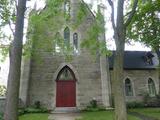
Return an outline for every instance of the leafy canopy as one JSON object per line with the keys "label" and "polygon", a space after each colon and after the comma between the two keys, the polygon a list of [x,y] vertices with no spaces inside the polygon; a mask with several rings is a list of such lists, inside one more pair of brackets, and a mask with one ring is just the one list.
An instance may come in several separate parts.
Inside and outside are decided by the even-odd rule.
{"label": "leafy canopy", "polygon": [[145,0],[140,0],[139,2],[137,11],[129,27],[128,28],[127,35],[128,39],[129,39],[141,42],[145,44],[146,46],[150,47],[155,50],[158,50],[160,47],[160,14],[159,16],[160,10],[160,1],[158,0],[149,0],[143,1]]}

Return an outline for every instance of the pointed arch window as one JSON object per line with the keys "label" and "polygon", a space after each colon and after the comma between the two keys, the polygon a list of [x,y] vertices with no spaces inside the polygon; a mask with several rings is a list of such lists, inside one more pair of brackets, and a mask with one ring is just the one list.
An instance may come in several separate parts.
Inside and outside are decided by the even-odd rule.
{"label": "pointed arch window", "polygon": [[60,51],[60,44],[61,36],[59,32],[58,31],[55,35],[55,38],[53,42],[53,51],[57,53],[61,52]]}
{"label": "pointed arch window", "polygon": [[57,79],[58,80],[75,80],[75,77],[73,71],[67,66],[65,66],[59,73]]}
{"label": "pointed arch window", "polygon": [[64,30],[64,42],[65,44],[69,44],[70,42],[70,30],[67,26]]}
{"label": "pointed arch window", "polygon": [[64,5],[64,10],[65,14],[70,15],[70,1],[69,0],[65,0]]}
{"label": "pointed arch window", "polygon": [[133,90],[131,80],[127,78],[125,81],[125,92],[126,96],[133,96]]}
{"label": "pointed arch window", "polygon": [[79,34],[75,33],[73,35],[73,43],[74,53],[78,53],[78,35]]}
{"label": "pointed arch window", "polygon": [[150,78],[148,80],[148,85],[149,95],[151,96],[155,96],[156,94],[156,90],[154,81]]}

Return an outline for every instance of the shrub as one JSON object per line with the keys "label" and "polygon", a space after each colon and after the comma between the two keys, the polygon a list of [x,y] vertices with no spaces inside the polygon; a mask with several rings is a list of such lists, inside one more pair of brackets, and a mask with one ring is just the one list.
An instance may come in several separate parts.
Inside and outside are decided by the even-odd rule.
{"label": "shrub", "polygon": [[140,108],[145,107],[145,104],[142,102],[132,101],[134,102],[127,102],[126,106],[128,107],[126,108]]}
{"label": "shrub", "polygon": [[92,99],[90,102],[90,107],[95,108],[97,108],[97,100],[96,99]]}
{"label": "shrub", "polygon": [[157,95],[153,97],[149,96],[149,94],[145,94],[143,100],[146,107],[160,107],[160,95]]}
{"label": "shrub", "polygon": [[48,110],[44,108],[38,108],[40,109],[34,108],[29,107],[31,108],[27,108],[23,111],[25,111],[25,113],[43,113],[48,112]]}
{"label": "shrub", "polygon": [[19,109],[18,111],[19,115],[21,115],[29,113],[47,113],[49,111],[47,109],[43,108],[39,108],[39,109],[32,107],[27,107],[29,108]]}
{"label": "shrub", "polygon": [[3,120],[3,115],[4,114],[0,113],[0,120]]}
{"label": "shrub", "polygon": [[40,109],[41,107],[40,101],[36,101],[35,104],[34,102],[35,108]]}
{"label": "shrub", "polygon": [[98,106],[97,101],[97,100],[93,98],[89,103],[89,105],[83,110],[86,111],[101,111],[106,110],[105,107],[101,106]]}

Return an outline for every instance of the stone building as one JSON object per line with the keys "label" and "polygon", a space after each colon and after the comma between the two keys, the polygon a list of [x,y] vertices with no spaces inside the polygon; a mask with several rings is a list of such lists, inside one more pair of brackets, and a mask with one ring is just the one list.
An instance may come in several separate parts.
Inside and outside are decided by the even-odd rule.
{"label": "stone building", "polygon": [[[94,99],[97,100],[98,104],[107,107],[111,107],[111,84],[113,64],[113,56],[108,59],[104,56],[96,56],[96,60],[90,53],[86,48],[81,48],[80,45],[87,35],[86,29],[94,23],[95,16],[88,7],[82,0],[68,0],[63,5],[62,9],[70,14],[71,23],[64,22],[60,31],[56,31],[60,34],[74,47],[73,57],[71,61],[67,61],[64,56],[59,53],[53,55],[53,52],[38,48],[34,45],[33,49],[38,53],[41,60],[41,63],[37,62],[34,55],[29,59],[23,61],[21,80],[20,97],[24,104],[30,106],[34,104],[39,101],[42,106],[52,110],[56,108],[67,107],[82,109],[89,105],[90,101]],[[156,71],[156,67],[158,64],[157,57],[150,52],[140,52],[125,52],[124,76],[124,90],[126,93],[126,99],[134,101],[135,100],[141,100],[142,93],[148,91],[151,95],[155,95],[159,88],[158,87],[159,82],[158,77],[158,72]],[[84,3],[87,10],[86,17],[82,24],[75,29],[71,27],[72,22],[76,19],[77,10],[79,7],[80,3]],[[105,41],[105,35],[101,35],[100,39]],[[45,34],[43,32],[42,35],[49,35],[46,33],[51,32],[46,29]],[[38,37],[38,42],[41,42],[41,37]],[[57,34],[53,32],[52,34]]]}

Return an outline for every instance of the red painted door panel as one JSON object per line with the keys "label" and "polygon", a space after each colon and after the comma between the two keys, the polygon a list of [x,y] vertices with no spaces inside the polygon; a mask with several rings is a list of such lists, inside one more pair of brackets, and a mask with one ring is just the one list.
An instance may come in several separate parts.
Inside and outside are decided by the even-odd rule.
{"label": "red painted door panel", "polygon": [[59,80],[58,82],[57,80],[57,92],[56,96],[57,94],[56,99],[56,107],[75,107],[76,105],[76,88],[75,81],[71,80],[70,82],[69,80],[63,81]]}

